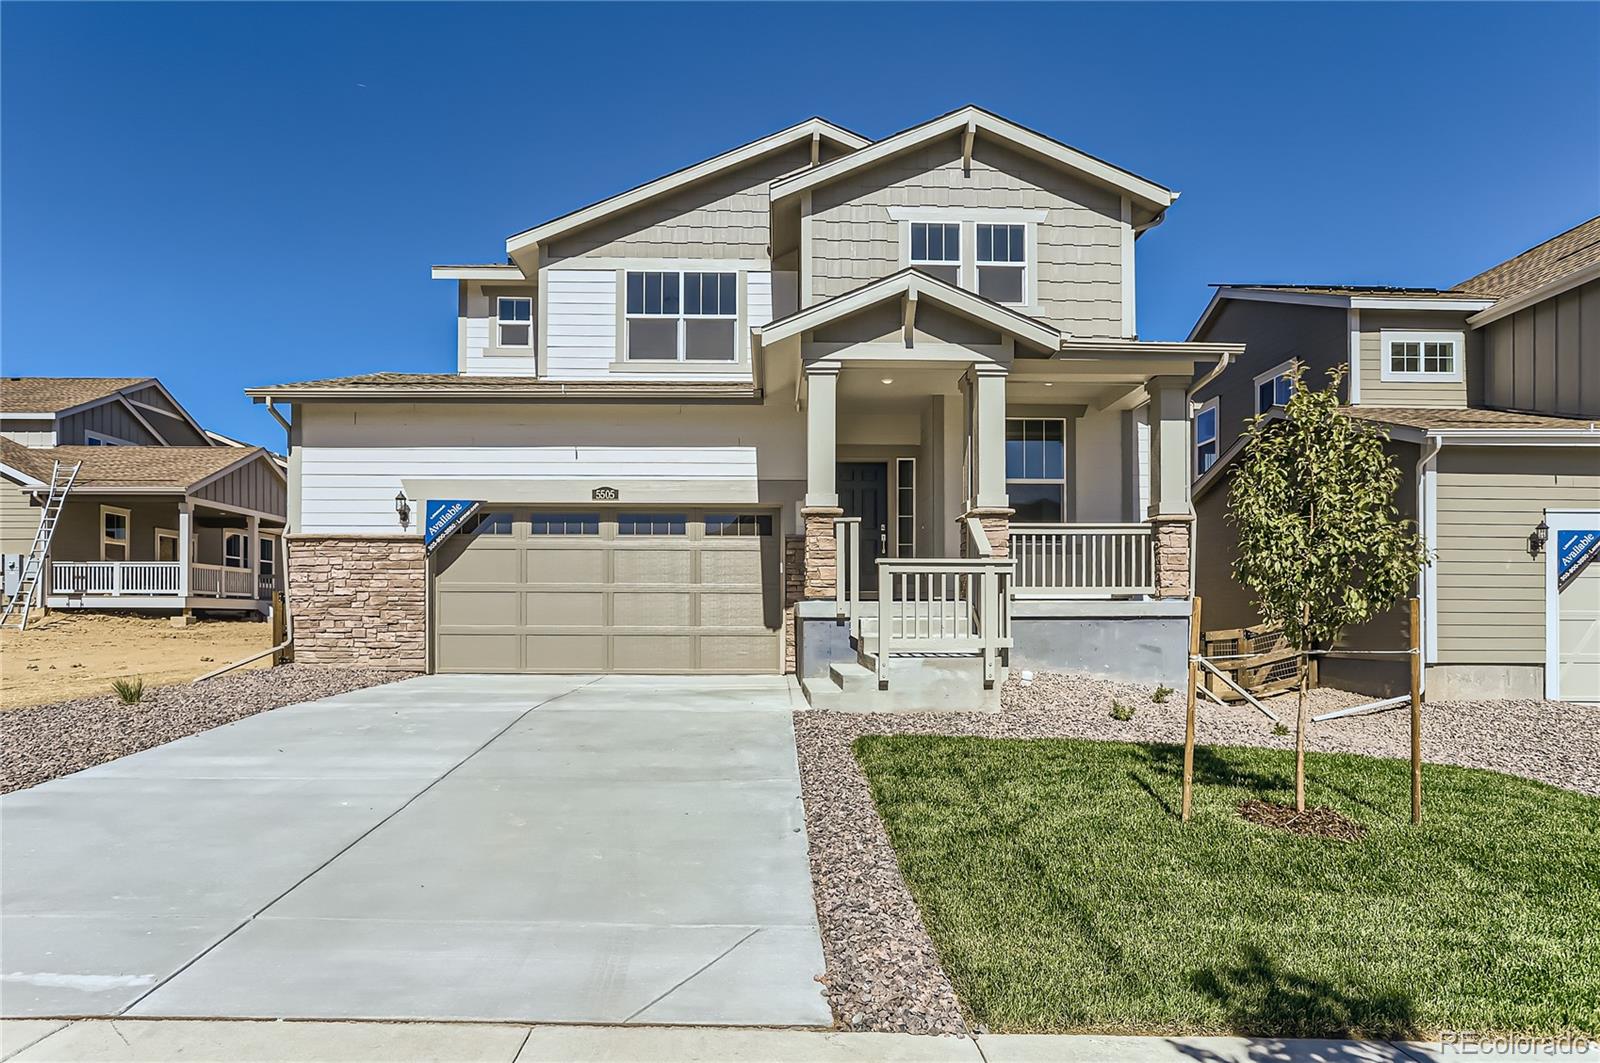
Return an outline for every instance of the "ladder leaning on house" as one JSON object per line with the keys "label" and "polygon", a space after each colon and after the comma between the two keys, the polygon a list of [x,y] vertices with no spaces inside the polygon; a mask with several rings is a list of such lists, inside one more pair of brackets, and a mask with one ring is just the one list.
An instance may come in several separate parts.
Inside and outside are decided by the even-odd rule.
{"label": "ladder leaning on house", "polygon": [[18,629],[24,631],[39,587],[55,530],[66,500],[81,467],[81,461],[67,468],[59,461],[54,461],[52,469],[50,486],[33,543],[24,565],[16,591],[0,616],[0,627],[4,627],[21,604]]}

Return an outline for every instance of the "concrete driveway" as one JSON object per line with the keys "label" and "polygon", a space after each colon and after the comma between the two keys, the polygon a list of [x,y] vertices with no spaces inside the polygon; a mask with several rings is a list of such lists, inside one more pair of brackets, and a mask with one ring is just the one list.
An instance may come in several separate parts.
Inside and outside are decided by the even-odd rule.
{"label": "concrete driveway", "polygon": [[822,973],[790,716],[797,697],[783,678],[593,678],[431,676],[273,711],[0,799],[0,1014],[7,1016],[138,1016],[509,1020],[558,1022],[825,1025],[832,1021],[815,977]]}

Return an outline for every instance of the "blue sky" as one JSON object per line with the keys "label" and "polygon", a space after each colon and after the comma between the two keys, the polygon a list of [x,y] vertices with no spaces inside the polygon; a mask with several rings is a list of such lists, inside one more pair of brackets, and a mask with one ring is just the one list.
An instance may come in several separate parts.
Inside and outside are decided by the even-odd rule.
{"label": "blue sky", "polygon": [[506,235],[816,113],[875,138],[972,101],[1183,192],[1164,225],[1139,241],[1139,331],[1147,338],[1183,338],[1217,281],[1310,281],[1448,286],[1600,211],[1600,4],[711,6],[94,4],[5,4],[0,10],[0,354],[6,375],[159,375],[207,426],[281,448],[282,431],[240,393],[249,385],[380,370],[447,371],[454,369],[454,285],[428,279],[430,264],[502,260]]}

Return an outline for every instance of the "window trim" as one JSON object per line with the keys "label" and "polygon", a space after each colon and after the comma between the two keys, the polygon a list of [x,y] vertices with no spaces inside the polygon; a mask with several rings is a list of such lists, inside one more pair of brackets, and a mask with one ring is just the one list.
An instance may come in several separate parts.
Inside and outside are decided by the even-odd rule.
{"label": "window trim", "polygon": [[977,258],[979,245],[976,230],[979,225],[1017,227],[1022,229],[1023,248],[1024,256],[1020,266],[1022,270],[1021,292],[1022,298],[1021,302],[1012,303],[993,300],[999,305],[1015,308],[1031,305],[1033,269],[1032,265],[1034,242],[1031,224],[1023,221],[999,221],[983,220],[973,222],[973,283],[971,291],[978,295],[978,285],[983,267],[1017,268],[1018,263],[1009,261],[985,260]]}
{"label": "window trim", "polygon": [[[1385,329],[1379,331],[1379,354],[1380,382],[1457,383],[1464,381],[1464,363],[1466,355],[1465,332],[1448,330],[1427,330]],[[1449,373],[1418,371],[1396,371],[1391,368],[1391,344],[1397,342],[1415,342],[1420,344],[1446,342],[1453,344],[1453,367]]]}
{"label": "window trim", "polygon": [[[534,317],[536,310],[535,301],[532,296],[518,295],[495,295],[496,327],[495,339],[497,348],[509,350],[527,350],[534,347],[535,340]],[[501,316],[501,304],[505,301],[527,302],[529,306],[529,316],[526,325],[528,329],[528,339],[526,343],[518,344],[504,342],[503,329],[508,322]],[[523,322],[511,320],[510,324],[520,326]]]}
{"label": "window trim", "polygon": [[85,445],[122,446],[133,446],[138,445],[129,440],[103,432],[92,430],[84,430]]}
{"label": "window trim", "polygon": [[153,531],[153,543],[154,549],[153,560],[161,561],[161,543],[163,539],[171,539],[174,543],[174,564],[178,560],[179,548],[182,539],[176,530],[157,527]]}
{"label": "window trim", "polygon": [[[741,365],[745,359],[746,344],[740,323],[744,320],[748,298],[745,270],[721,268],[715,265],[700,266],[629,267],[618,271],[617,296],[621,326],[619,340],[620,364],[629,368],[646,367],[673,367],[676,371],[685,368],[712,371]],[[631,313],[628,309],[628,275],[649,273],[674,274],[678,276],[678,311],[674,314]],[[735,308],[732,314],[689,314],[686,308],[685,275],[690,273],[733,276]],[[639,359],[632,356],[630,322],[635,320],[674,320],[676,324],[676,357],[672,359]],[[687,322],[695,320],[728,321],[733,323],[733,348],[729,359],[692,359],[687,356]]]}
{"label": "window trim", "polygon": [[900,243],[898,258],[900,268],[911,268],[921,264],[911,259],[911,227],[914,222],[957,224],[961,231],[961,255],[957,286],[977,295],[977,224],[1021,225],[1024,232],[1023,303],[996,303],[1011,309],[1024,309],[1036,306],[1038,301],[1037,283],[1038,239],[1039,224],[1047,219],[1047,210],[1015,208],[900,207],[889,209],[891,219],[897,223]]}
{"label": "window trim", "polygon": [[[277,574],[276,567],[276,561],[278,554],[278,541],[276,536],[259,534],[257,546],[256,567],[258,578],[265,576],[275,580]],[[264,545],[271,549],[263,550]]]}
{"label": "window trim", "polygon": [[[130,509],[102,504],[99,508],[99,561],[131,561],[133,530]],[[106,517],[112,514],[120,515],[124,522],[125,537],[121,539],[113,539],[106,534]],[[108,544],[121,547],[124,556],[120,559],[108,558],[106,552]]]}
{"label": "window trim", "polygon": [[[893,505],[895,537],[894,542],[894,556],[898,558],[914,558],[916,546],[917,480],[917,459],[913,457],[899,457],[894,460],[895,472]],[[901,485],[901,470],[907,466],[911,470],[909,487]],[[910,536],[902,536],[901,523],[909,520]],[[902,507],[901,496],[904,491],[911,498],[909,507]]]}
{"label": "window trim", "polygon": [[[966,253],[968,246],[967,225],[958,219],[920,218],[907,221],[905,229],[906,239],[904,250],[904,264],[910,267],[930,266],[947,269],[953,262],[956,268],[956,286],[967,289]],[[957,236],[957,255],[954,260],[948,259],[935,260],[927,258],[917,259],[912,255],[913,231],[916,225],[936,225],[955,228]]]}
{"label": "window trim", "polygon": [[[1221,457],[1220,442],[1220,410],[1218,397],[1214,397],[1201,404],[1195,411],[1191,430],[1193,476],[1197,479],[1214,467]],[[1200,418],[1208,410],[1214,413],[1213,424],[1213,435],[1207,439],[1200,438]],[[1200,462],[1200,448],[1208,442],[1217,449],[1211,464],[1202,470]]]}
{"label": "window trim", "polygon": [[[245,530],[225,530],[223,535],[221,567],[241,571],[250,569],[250,557],[248,553],[249,533]],[[242,564],[234,565],[230,563],[228,547],[230,542],[239,539],[244,545],[240,557]]]}
{"label": "window trim", "polygon": [[1290,358],[1271,369],[1254,377],[1252,393],[1255,412],[1258,416],[1270,409],[1277,408],[1279,404],[1275,403],[1265,409],[1261,408],[1260,397],[1261,384],[1269,380],[1275,380],[1280,376],[1292,372],[1298,365],[1300,361],[1296,358]]}
{"label": "window trim", "polygon": [[[1060,478],[1040,477],[1014,477],[1007,475],[1005,479],[1008,497],[1011,483],[1030,484],[1059,485],[1062,489],[1060,523],[1071,523],[1076,509],[1068,486],[1072,481],[1072,419],[1065,416],[1009,415],[1005,418],[1007,427],[1013,421],[1056,421],[1062,425],[1062,474]],[[1031,522],[1013,522],[1025,526]]]}

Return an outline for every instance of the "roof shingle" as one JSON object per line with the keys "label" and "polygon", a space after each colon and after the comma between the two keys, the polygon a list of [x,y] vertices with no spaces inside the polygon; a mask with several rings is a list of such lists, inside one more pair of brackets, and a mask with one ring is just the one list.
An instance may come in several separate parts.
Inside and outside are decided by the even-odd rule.
{"label": "roof shingle", "polygon": [[1534,289],[1568,274],[1600,262],[1600,216],[1596,216],[1518,255],[1456,285],[1456,290],[1498,299],[1503,299]]}
{"label": "roof shingle", "polygon": [[0,438],[0,462],[42,482],[49,482],[54,460],[69,464],[82,462],[75,486],[90,488],[171,488],[175,491],[182,491],[249,457],[267,454],[263,448],[127,446],[68,446],[48,448],[29,448],[9,439]]}
{"label": "roof shingle", "polygon": [[1432,431],[1461,429],[1542,430],[1588,430],[1600,434],[1600,426],[1590,419],[1560,417],[1484,408],[1406,408],[1363,406],[1343,407],[1343,412],[1355,418],[1396,426]]}
{"label": "roof shingle", "polygon": [[15,413],[54,413],[110,396],[124,389],[154,379],[146,377],[102,378],[98,377],[0,377],[0,412]]}

